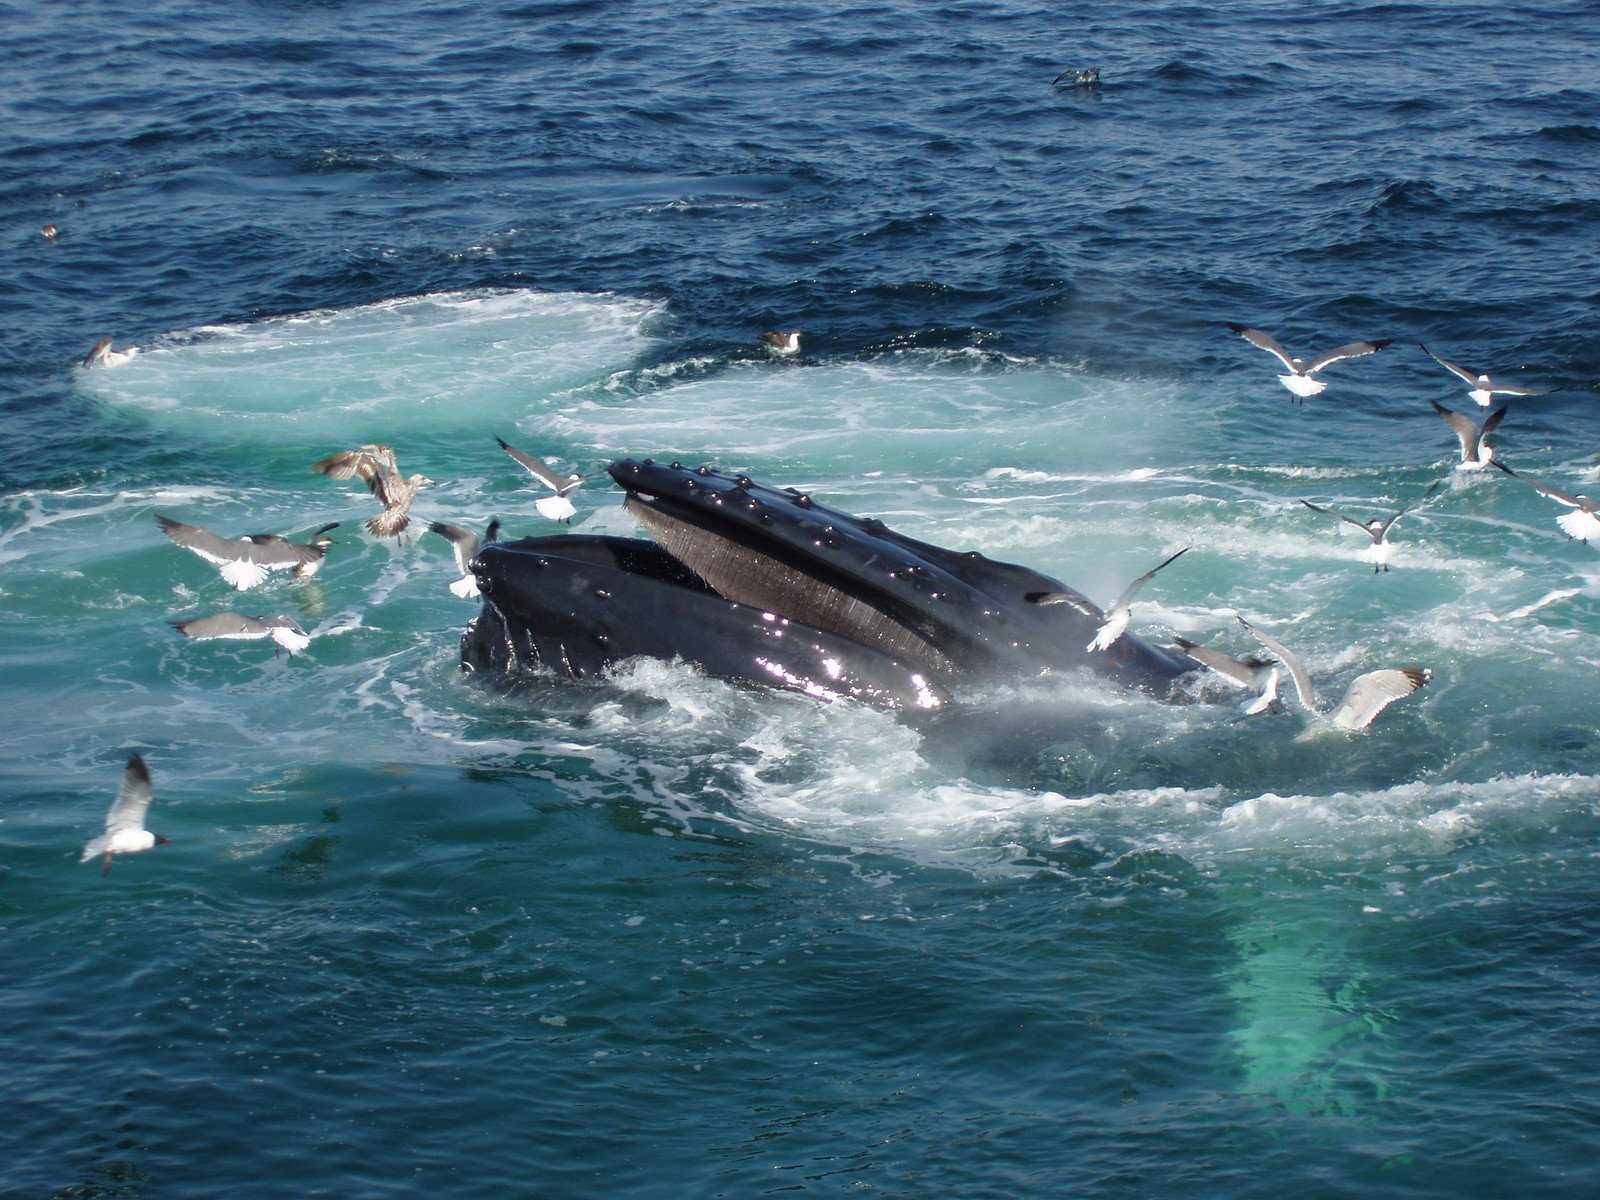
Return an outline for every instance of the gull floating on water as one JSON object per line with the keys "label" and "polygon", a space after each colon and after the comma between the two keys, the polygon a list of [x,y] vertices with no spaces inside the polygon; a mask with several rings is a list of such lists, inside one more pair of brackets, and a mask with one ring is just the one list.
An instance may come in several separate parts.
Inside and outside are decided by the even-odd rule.
{"label": "gull floating on water", "polygon": [[48,223],[40,228],[39,232],[41,236],[45,241],[52,242],[57,239],[59,231],[56,225]]}
{"label": "gull floating on water", "polygon": [[1179,637],[1174,640],[1180,650],[1215,673],[1236,684],[1257,693],[1246,704],[1244,710],[1247,715],[1255,715],[1268,710],[1281,708],[1278,694],[1281,672],[1274,660],[1259,658],[1237,658]]}
{"label": "gull floating on water", "polygon": [[1052,87],[1059,88],[1068,85],[1079,87],[1093,87],[1100,84],[1100,72],[1098,68],[1091,67],[1079,69],[1070,69],[1059,74],[1052,82]]}
{"label": "gull floating on water", "polygon": [[1318,706],[1309,676],[1301,660],[1274,637],[1256,628],[1242,617],[1236,618],[1270,651],[1277,655],[1289,673],[1300,704],[1314,715],[1327,718],[1337,727],[1351,731],[1365,730],[1388,705],[1417,691],[1431,680],[1432,673],[1430,669],[1411,667],[1382,669],[1362,674],[1352,681],[1343,698],[1331,711],[1324,712]]}
{"label": "gull floating on water", "polygon": [[1568,536],[1586,544],[1592,540],[1600,541],[1600,520],[1596,514],[1600,512],[1600,502],[1582,494],[1574,494],[1522,475],[1497,460],[1494,465],[1514,477],[1521,479],[1542,494],[1571,510],[1556,518],[1558,524]]}
{"label": "gull floating on water", "polygon": [[1100,620],[1101,624],[1094,638],[1085,648],[1092,652],[1107,649],[1121,637],[1129,624],[1131,603],[1142,587],[1158,572],[1190,549],[1185,547],[1133,581],[1115,600],[1108,609],[1103,610],[1077,593],[1063,592],[1041,592],[1028,594],[1026,599],[1039,605],[1066,604],[1085,614]]}
{"label": "gull floating on water", "polygon": [[1494,448],[1486,443],[1485,439],[1500,423],[1508,411],[1505,406],[1496,409],[1487,416],[1481,424],[1469,416],[1446,408],[1435,401],[1430,401],[1434,408],[1456,434],[1460,444],[1460,461],[1456,466],[1456,470],[1469,471],[1480,470],[1488,466],[1494,456]]}
{"label": "gull floating on water", "polygon": [[376,538],[399,537],[410,523],[409,508],[420,487],[433,485],[434,481],[420,474],[402,477],[398,469],[393,449],[385,444],[369,444],[354,450],[337,453],[312,464],[310,471],[322,473],[333,479],[361,478],[384,507],[383,512],[365,522],[366,527]]}
{"label": "gull floating on water", "polygon": [[450,591],[462,599],[480,595],[480,590],[470,565],[483,544],[496,541],[502,523],[497,519],[491,521],[481,539],[475,532],[462,526],[434,521],[429,524],[430,531],[443,537],[450,542],[455,560],[462,577],[450,585]]}
{"label": "gull floating on water", "polygon": [[339,526],[337,522],[325,525],[314,532],[307,544],[296,544],[277,534],[256,534],[231,541],[201,527],[181,523],[156,513],[156,519],[168,537],[175,543],[219,567],[222,578],[238,591],[246,590],[263,582],[271,571],[292,570],[296,579],[309,579],[315,575],[332,541],[326,534]]}
{"label": "gull floating on water", "polygon": [[174,628],[184,636],[198,641],[213,640],[256,640],[271,638],[281,650],[287,651],[291,657],[308,647],[311,637],[291,618],[282,616],[272,617],[248,616],[229,611],[197,619],[171,622]]}
{"label": "gull floating on water", "polygon": [[1364,522],[1302,499],[1301,503],[1313,511],[1335,517],[1364,531],[1372,541],[1366,555],[1366,560],[1374,563],[1374,573],[1381,571],[1387,572],[1392,547],[1388,539],[1388,535],[1393,526],[1406,514],[1426,502],[1444,481],[1440,480],[1434,482],[1418,501],[1401,509],[1385,519],[1372,519]]}
{"label": "gull floating on water", "polygon": [[159,844],[170,844],[169,840],[145,830],[144,824],[147,811],[152,798],[151,779],[146,765],[139,753],[133,753],[128,760],[118,794],[107,814],[104,833],[92,839],[84,846],[80,862],[87,862],[102,856],[102,876],[109,873],[113,855],[146,851]]}
{"label": "gull floating on water", "polygon": [[108,337],[98,340],[82,361],[82,366],[86,368],[116,366],[126,362],[138,353],[138,348],[133,345],[120,352],[112,349],[113,339]]}
{"label": "gull floating on water", "polygon": [[796,329],[785,331],[768,331],[761,334],[761,339],[774,353],[786,356],[798,353],[800,347],[801,331]]}
{"label": "gull floating on water", "polygon": [[1322,393],[1327,384],[1314,375],[1335,362],[1372,354],[1390,344],[1391,339],[1386,339],[1351,343],[1325,353],[1309,361],[1290,355],[1274,337],[1260,330],[1230,323],[1228,327],[1244,339],[1278,358],[1289,373],[1277,378],[1295,397],[1302,399]]}
{"label": "gull floating on water", "polygon": [[584,474],[571,474],[565,477],[559,476],[554,470],[541,460],[518,450],[497,437],[497,441],[503,450],[530,473],[536,479],[554,491],[555,496],[543,497],[535,502],[536,509],[547,519],[570,521],[576,510],[568,496],[596,473]]}
{"label": "gull floating on water", "polygon": [[1495,395],[1501,395],[1522,397],[1545,395],[1544,391],[1513,386],[1494,382],[1487,373],[1473,371],[1450,362],[1433,353],[1427,346],[1421,345],[1422,349],[1441,365],[1470,385],[1468,395],[1482,407],[1490,406]]}

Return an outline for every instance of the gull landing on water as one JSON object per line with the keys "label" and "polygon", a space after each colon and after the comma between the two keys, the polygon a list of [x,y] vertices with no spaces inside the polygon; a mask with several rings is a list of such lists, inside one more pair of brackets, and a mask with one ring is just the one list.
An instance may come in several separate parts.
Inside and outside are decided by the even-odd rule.
{"label": "gull landing on water", "polygon": [[1514,477],[1521,479],[1542,494],[1571,510],[1556,518],[1558,524],[1568,536],[1586,544],[1593,540],[1600,542],[1600,502],[1592,499],[1586,495],[1570,493],[1519,474],[1497,460],[1494,465]]}
{"label": "gull landing on water", "polygon": [[761,334],[761,339],[765,345],[775,353],[784,356],[794,355],[799,352],[801,335],[800,329],[784,331],[768,331]]}
{"label": "gull landing on water", "polygon": [[1494,448],[1486,443],[1486,438],[1503,420],[1508,410],[1503,406],[1490,413],[1481,424],[1468,415],[1448,409],[1434,401],[1430,401],[1434,408],[1456,434],[1460,445],[1460,460],[1455,469],[1462,471],[1481,470],[1489,465],[1494,455]]}
{"label": "gull landing on water", "polygon": [[1253,345],[1275,356],[1290,373],[1278,376],[1280,382],[1299,400],[1319,394],[1328,386],[1322,381],[1314,375],[1335,362],[1372,354],[1390,344],[1391,339],[1386,339],[1351,343],[1325,353],[1309,361],[1290,355],[1274,337],[1260,330],[1230,323],[1228,327]]}
{"label": "gull landing on water", "polygon": [[1133,581],[1113,602],[1109,609],[1103,610],[1077,593],[1061,592],[1043,592],[1029,593],[1025,599],[1040,606],[1066,604],[1087,615],[1100,620],[1101,624],[1094,638],[1085,648],[1091,652],[1106,650],[1122,636],[1129,623],[1131,602],[1144,585],[1158,572],[1188,551],[1191,547],[1185,547]]}
{"label": "gull landing on water", "polygon": [[497,437],[497,441],[504,451],[540,482],[554,491],[555,496],[543,497],[535,502],[536,509],[549,520],[568,521],[577,512],[568,495],[597,473],[583,474],[574,473],[564,477],[560,476],[542,460],[523,453]]}
{"label": "gull landing on water", "polygon": [[1281,711],[1282,706],[1278,695],[1281,672],[1273,659],[1251,658],[1240,659],[1181,638],[1175,638],[1175,643],[1181,651],[1213,672],[1234,683],[1257,693],[1245,704],[1244,711],[1247,715],[1257,715],[1266,711]]}
{"label": "gull landing on water", "polygon": [[228,611],[197,619],[170,622],[181,635],[198,641],[215,640],[259,640],[269,638],[292,657],[306,648],[312,639],[292,618],[280,616],[274,617],[245,616],[236,612]]}
{"label": "gull landing on water", "polygon": [[406,478],[400,475],[393,449],[385,444],[367,444],[356,450],[341,452],[312,464],[310,471],[322,473],[333,479],[361,478],[384,507],[384,511],[366,522],[366,527],[373,536],[381,538],[400,536],[410,523],[409,508],[420,487],[433,485],[434,481],[418,473]]}
{"label": "gull landing on water", "polygon": [[296,579],[309,579],[315,575],[332,541],[326,534],[339,526],[337,522],[325,525],[312,534],[308,545],[293,544],[280,535],[256,534],[231,541],[203,528],[178,522],[157,513],[155,518],[172,541],[218,567],[224,580],[237,590],[246,590],[263,582],[271,571],[292,570]]}
{"label": "gull landing on water", "polygon": [[429,530],[450,542],[457,566],[463,576],[450,585],[450,591],[458,597],[469,598],[479,595],[480,590],[470,565],[483,544],[496,541],[502,523],[497,519],[490,522],[482,538],[473,531],[462,526],[440,522],[430,522]]}
{"label": "gull landing on water", "polygon": [[1434,482],[1417,502],[1404,508],[1385,519],[1372,519],[1365,522],[1314,504],[1302,499],[1301,503],[1311,510],[1322,514],[1336,517],[1340,520],[1363,530],[1372,541],[1365,558],[1374,564],[1374,573],[1381,571],[1388,572],[1392,546],[1388,539],[1388,535],[1393,526],[1407,513],[1420,506],[1431,497],[1443,481]]}
{"label": "gull landing on water", "polygon": [[1417,667],[1387,668],[1363,674],[1352,681],[1343,698],[1332,710],[1325,712],[1318,707],[1309,676],[1301,660],[1276,639],[1253,626],[1241,616],[1239,622],[1270,651],[1277,655],[1289,673],[1300,704],[1315,716],[1326,718],[1339,728],[1351,731],[1365,730],[1388,705],[1417,691],[1431,680],[1432,670]]}
{"label": "gull landing on water", "polygon": [[1419,343],[1424,351],[1437,362],[1470,385],[1468,395],[1482,407],[1490,407],[1495,395],[1522,397],[1545,395],[1543,391],[1495,383],[1487,373],[1472,371],[1443,359]]}
{"label": "gull landing on water", "polygon": [[113,339],[108,336],[99,340],[82,360],[82,366],[86,368],[98,367],[113,367],[126,362],[138,353],[137,346],[131,346],[121,351],[112,350]]}
{"label": "gull landing on water", "polygon": [[118,794],[107,814],[104,833],[92,839],[84,846],[80,862],[87,862],[102,856],[102,875],[108,875],[113,855],[146,851],[159,844],[170,844],[169,840],[149,832],[143,825],[152,796],[151,779],[146,765],[139,753],[132,753],[129,758]]}

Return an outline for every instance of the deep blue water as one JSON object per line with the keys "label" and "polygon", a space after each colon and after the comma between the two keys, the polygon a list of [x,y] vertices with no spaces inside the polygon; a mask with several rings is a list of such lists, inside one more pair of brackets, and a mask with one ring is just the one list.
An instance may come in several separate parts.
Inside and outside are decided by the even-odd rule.
{"label": "deep blue water", "polygon": [[[1549,393],[1511,406],[1497,452],[1525,475],[1578,491],[1599,459],[1600,10],[1589,4],[1347,3],[785,6],[253,3],[206,10],[160,2],[0,7],[0,237],[0,704],[0,1102],[11,1117],[4,1196],[940,1196],[1576,1196],[1600,1186],[1599,775],[1600,572],[1593,547],[1564,539],[1552,503],[1500,472],[1452,472],[1456,443],[1427,402],[1476,408],[1419,346]],[[1330,695],[1370,665],[1423,662],[1435,680],[1359,736],[1320,732],[1300,714],[1247,721],[1232,701],[1170,706],[1084,679],[996,688],[929,721],[741,689],[667,662],[630,664],[609,681],[496,695],[459,677],[456,640],[474,607],[451,596],[444,543],[378,544],[358,531],[371,497],[305,470],[334,449],[380,440],[436,481],[423,515],[550,534],[495,434],[578,468],[644,454],[749,471],[926,539],[1036,566],[1103,598],[1182,544],[1195,548],[1142,595],[1135,627],[1242,651],[1236,610],[1291,641]],[[319,579],[238,596],[159,535],[155,512],[229,533],[344,523]],[[174,843],[99,871],[78,861],[136,748],[156,780],[151,825]],[[1264,327],[1302,354],[1363,338],[1394,339],[1378,355],[1329,367],[1327,393],[1297,407],[1228,321]],[[167,621],[227,607],[292,613],[315,638],[307,655],[178,642]],[[1354,534],[1300,499],[1368,517],[1410,503],[1443,478],[1438,497],[1400,524],[1392,572],[1374,575]],[[632,533],[612,491],[592,483],[573,528]],[[109,370],[76,365],[102,335],[142,353]],[[802,328],[798,359],[768,357],[761,330]],[[1098,88],[1052,87],[1062,70],[1099,66]]]}

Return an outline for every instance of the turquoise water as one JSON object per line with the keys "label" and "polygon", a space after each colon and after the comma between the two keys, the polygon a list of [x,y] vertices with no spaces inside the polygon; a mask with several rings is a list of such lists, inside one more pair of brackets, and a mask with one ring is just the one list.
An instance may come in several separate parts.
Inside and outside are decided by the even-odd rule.
{"label": "turquoise water", "polygon": [[[684,1196],[823,1195],[1572,1196],[1595,1185],[1596,1037],[1600,563],[1555,527],[1556,506],[1501,472],[1453,472],[1454,438],[1427,403],[1471,404],[1416,344],[1552,391],[1514,406],[1496,438],[1506,462],[1573,489],[1595,463],[1592,216],[1598,209],[1594,15],[1579,6],[1094,7],[1073,18],[1008,4],[889,12],[413,6],[381,18],[308,6],[201,16],[104,4],[56,19],[19,11],[0,190],[15,294],[0,341],[0,746],[0,1095],[14,1120],[0,1191],[21,1196]],[[433,480],[416,513],[517,535],[557,534],[495,436],[582,471],[631,455],[738,469],[927,540],[1037,567],[1103,600],[1181,545],[1193,547],[1140,594],[1134,628],[1247,652],[1240,612],[1300,652],[1326,701],[1374,665],[1426,664],[1434,681],[1353,737],[1289,715],[1251,720],[1214,680],[1174,705],[1082,677],[998,684],[917,718],[726,684],[678,662],[635,661],[603,681],[494,692],[460,675],[458,637],[471,615],[443,540],[377,543],[360,530],[373,498],[307,469],[333,451],[380,440]],[[233,536],[341,525],[318,577],[237,594],[158,531],[156,512]],[[173,843],[99,871],[78,861],[136,748],[155,777],[150,826]],[[1328,370],[1329,391],[1299,408],[1226,321],[1258,323],[1304,351],[1377,335],[1392,347]],[[223,609],[292,615],[314,640],[293,660],[260,643],[184,643],[167,622]],[[1391,572],[1374,575],[1360,533],[1299,503],[1379,516],[1442,487],[1397,526]],[[636,534],[611,484],[583,487],[574,530]],[[73,365],[106,332],[142,351],[111,370]],[[1103,66],[1100,90],[1052,91],[1049,80],[1080,61]],[[768,357],[761,329],[804,328],[802,356]]]}

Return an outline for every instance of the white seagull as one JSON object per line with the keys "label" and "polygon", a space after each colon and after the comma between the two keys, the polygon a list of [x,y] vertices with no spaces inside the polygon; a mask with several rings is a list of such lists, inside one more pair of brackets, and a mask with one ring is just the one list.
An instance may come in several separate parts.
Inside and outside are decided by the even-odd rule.
{"label": "white seagull", "polygon": [[157,513],[155,518],[172,541],[218,567],[224,580],[237,590],[243,591],[262,583],[271,571],[292,570],[296,579],[309,579],[315,575],[332,541],[326,534],[339,525],[331,522],[315,531],[307,544],[296,544],[277,534],[256,534],[231,541],[201,527],[181,523]]}
{"label": "white seagull", "polygon": [[170,622],[183,636],[196,640],[257,640],[270,638],[292,657],[306,648],[312,638],[291,618],[282,616],[273,617],[247,616],[230,611],[191,620]]}
{"label": "white seagull", "polygon": [[540,482],[554,491],[554,496],[543,497],[535,502],[536,509],[549,520],[570,521],[576,510],[569,497],[582,483],[599,473],[571,474],[565,477],[559,476],[554,470],[541,460],[518,450],[497,437],[497,441],[503,450]]}
{"label": "white seagull", "polygon": [[1328,718],[1337,727],[1351,731],[1364,730],[1390,704],[1411,694],[1427,684],[1433,675],[1430,669],[1411,667],[1382,669],[1362,674],[1353,680],[1339,704],[1326,713],[1318,707],[1310,679],[1301,660],[1276,639],[1253,626],[1242,617],[1236,618],[1270,651],[1277,655],[1289,672],[1300,704],[1315,716]]}
{"label": "white seagull", "polygon": [[1103,610],[1076,592],[1045,592],[1029,593],[1025,599],[1039,605],[1066,604],[1101,622],[1094,638],[1085,648],[1091,652],[1106,650],[1122,636],[1129,624],[1131,603],[1142,587],[1158,572],[1190,549],[1185,547],[1136,579],[1118,596],[1108,609]]}
{"label": "white seagull", "polygon": [[1236,684],[1257,693],[1246,704],[1244,710],[1247,715],[1255,715],[1269,710],[1281,708],[1278,691],[1282,673],[1274,660],[1261,658],[1237,658],[1179,637],[1174,642],[1184,653],[1215,673]]}
{"label": "white seagull", "polygon": [[87,862],[102,856],[102,876],[109,873],[113,854],[144,852],[159,844],[170,844],[169,840],[145,830],[144,822],[152,796],[150,775],[142,757],[134,752],[129,758],[118,794],[107,814],[104,833],[92,839],[84,846],[80,862]]}
{"label": "white seagull", "polygon": [[1421,345],[1422,349],[1437,362],[1469,385],[1469,396],[1483,407],[1490,407],[1495,395],[1522,397],[1545,395],[1544,391],[1496,383],[1486,372],[1476,372],[1445,360],[1432,352],[1427,346]]}
{"label": "white seagull", "polygon": [[409,524],[409,508],[420,487],[433,485],[434,481],[420,474],[402,477],[392,448],[385,444],[367,444],[355,450],[336,453],[311,465],[311,470],[339,480],[359,477],[384,506],[384,511],[366,522],[367,529],[376,537],[399,537]]}
{"label": "white seagull", "polygon": [[1300,399],[1320,394],[1328,385],[1314,375],[1337,361],[1369,355],[1390,344],[1391,339],[1384,339],[1351,343],[1325,353],[1309,361],[1290,355],[1274,337],[1260,330],[1237,324],[1230,323],[1228,327],[1249,342],[1277,357],[1289,373],[1278,376],[1280,382],[1295,396]]}
{"label": "white seagull", "polygon": [[1434,482],[1419,500],[1384,519],[1375,518],[1364,522],[1302,499],[1301,503],[1313,511],[1335,517],[1362,530],[1372,540],[1366,554],[1366,560],[1374,563],[1374,573],[1381,571],[1388,572],[1392,546],[1388,539],[1388,535],[1393,526],[1407,513],[1420,506],[1430,498],[1443,481]]}
{"label": "white seagull", "polygon": [[1456,466],[1456,470],[1467,471],[1481,470],[1489,465],[1494,455],[1494,448],[1486,443],[1486,438],[1502,421],[1508,410],[1504,405],[1487,415],[1481,424],[1469,416],[1446,408],[1435,401],[1430,401],[1434,408],[1456,434],[1460,444],[1460,461]]}
{"label": "white seagull", "polygon": [[801,331],[797,329],[784,331],[769,331],[761,333],[761,339],[766,346],[778,355],[789,356],[798,353],[800,347]]}
{"label": "white seagull", "polygon": [[1540,493],[1571,510],[1556,518],[1558,524],[1568,536],[1586,544],[1593,540],[1600,544],[1600,518],[1595,514],[1600,513],[1600,502],[1582,494],[1574,494],[1519,474],[1497,460],[1494,465],[1514,477],[1522,479]]}
{"label": "white seagull", "polygon": [[440,522],[430,522],[429,529],[450,542],[455,560],[462,577],[450,585],[450,591],[458,597],[469,598],[479,595],[480,590],[470,565],[483,544],[496,541],[502,523],[497,519],[491,521],[481,539],[478,534],[462,526]]}
{"label": "white seagull", "polygon": [[135,356],[139,349],[133,345],[122,351],[112,350],[113,339],[108,336],[99,340],[82,360],[82,366],[89,368],[98,366],[109,367],[120,365]]}

